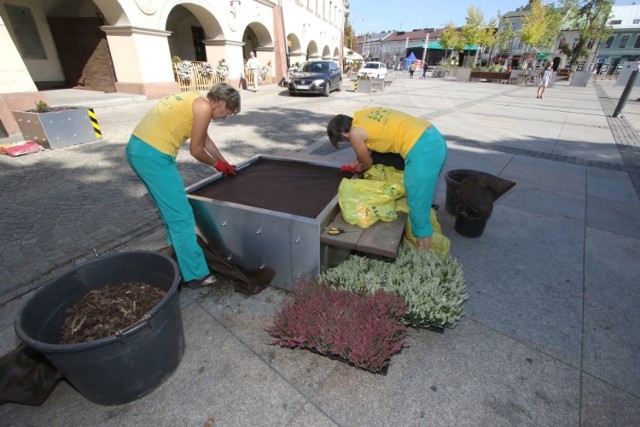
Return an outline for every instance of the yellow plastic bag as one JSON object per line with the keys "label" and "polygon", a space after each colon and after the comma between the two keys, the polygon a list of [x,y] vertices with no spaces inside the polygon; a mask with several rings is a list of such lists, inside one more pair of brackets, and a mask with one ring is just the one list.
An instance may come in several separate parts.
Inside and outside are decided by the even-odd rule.
{"label": "yellow plastic bag", "polygon": [[[431,239],[431,250],[444,254],[448,254],[450,251],[450,240],[442,234],[440,224],[438,220],[436,211],[432,208],[431,211],[431,224],[434,230]],[[416,239],[412,232],[409,218],[408,218],[405,226],[404,243],[407,244],[417,245]]]}
{"label": "yellow plastic bag", "polygon": [[391,184],[403,195],[405,195],[404,182],[404,172],[396,169],[394,167],[377,164],[364,172],[364,178],[369,180],[384,181]]}
{"label": "yellow plastic bag", "polygon": [[374,224],[379,220],[390,222],[396,218],[395,201],[395,194],[396,190],[390,184],[380,181],[376,181],[361,179],[343,179],[338,190],[338,199],[342,215],[345,221],[350,224],[366,228]]}

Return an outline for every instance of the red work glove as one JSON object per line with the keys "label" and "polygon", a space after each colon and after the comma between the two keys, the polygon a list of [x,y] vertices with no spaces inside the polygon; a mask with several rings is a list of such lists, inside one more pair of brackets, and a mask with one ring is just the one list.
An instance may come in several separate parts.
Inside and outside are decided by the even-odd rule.
{"label": "red work glove", "polygon": [[236,175],[236,170],[235,166],[231,165],[225,161],[221,160],[217,160],[215,166],[216,169],[221,172],[225,178],[228,174],[232,175]]}
{"label": "red work glove", "polygon": [[359,173],[362,171],[358,168],[354,167],[353,166],[349,164],[344,164],[346,165],[342,165],[340,168],[341,171],[347,172],[355,174],[355,173]]}

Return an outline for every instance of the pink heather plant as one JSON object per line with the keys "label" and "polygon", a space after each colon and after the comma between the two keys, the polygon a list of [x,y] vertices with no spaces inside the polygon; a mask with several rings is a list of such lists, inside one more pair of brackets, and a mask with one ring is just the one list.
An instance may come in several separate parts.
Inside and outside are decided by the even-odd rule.
{"label": "pink heather plant", "polygon": [[331,288],[328,284],[311,281],[300,281],[293,292],[293,300],[285,302],[275,317],[273,325],[265,329],[275,338],[274,343],[284,347],[309,349],[325,355],[335,356],[350,362],[356,367],[374,372],[381,372],[390,362],[391,356],[401,351],[408,328],[400,319],[407,314],[407,307],[402,299],[389,292],[381,290],[370,295],[363,291],[355,293],[350,291]]}

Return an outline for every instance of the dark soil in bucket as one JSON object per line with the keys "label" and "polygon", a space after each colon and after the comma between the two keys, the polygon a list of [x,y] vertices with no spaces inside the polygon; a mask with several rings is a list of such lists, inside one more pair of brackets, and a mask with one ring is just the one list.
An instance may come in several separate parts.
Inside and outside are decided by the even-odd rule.
{"label": "dark soil in bucket", "polygon": [[144,315],[162,300],[166,292],[154,286],[141,282],[128,282],[117,285],[109,285],[101,289],[90,291],[77,303],[71,308],[67,310],[67,315],[61,331],[61,344],[73,344],[91,341],[111,336],[143,319]]}

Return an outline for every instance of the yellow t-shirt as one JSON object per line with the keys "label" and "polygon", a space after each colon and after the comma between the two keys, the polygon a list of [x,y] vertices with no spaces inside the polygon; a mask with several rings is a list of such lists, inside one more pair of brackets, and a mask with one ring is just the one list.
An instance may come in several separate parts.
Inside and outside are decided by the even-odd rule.
{"label": "yellow t-shirt", "polygon": [[382,153],[399,153],[404,159],[425,130],[432,126],[430,122],[396,110],[378,107],[375,107],[355,112],[352,123],[352,127],[358,127],[364,129],[368,136],[366,144],[370,150]]}
{"label": "yellow t-shirt", "polygon": [[162,152],[169,155],[177,156],[179,148],[191,135],[194,120],[192,105],[195,99],[200,98],[206,99],[206,97],[195,91],[170,95],[163,98],[152,108],[148,112],[137,126],[132,133],[137,137]]}

